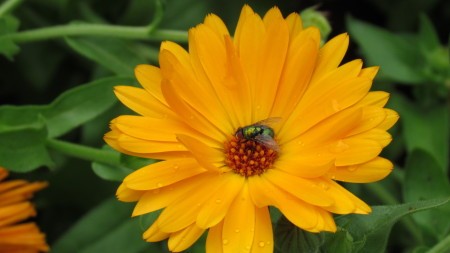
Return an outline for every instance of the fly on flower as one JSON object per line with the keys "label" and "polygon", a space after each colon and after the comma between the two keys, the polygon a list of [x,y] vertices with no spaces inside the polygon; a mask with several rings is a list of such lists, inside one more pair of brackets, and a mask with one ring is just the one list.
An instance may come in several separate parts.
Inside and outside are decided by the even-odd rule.
{"label": "fly on flower", "polygon": [[243,127],[239,127],[235,134],[236,138],[255,141],[266,146],[266,147],[275,151],[279,152],[280,150],[278,145],[274,139],[274,130],[270,126],[273,124],[281,121],[281,117],[274,117],[259,121],[251,125]]}

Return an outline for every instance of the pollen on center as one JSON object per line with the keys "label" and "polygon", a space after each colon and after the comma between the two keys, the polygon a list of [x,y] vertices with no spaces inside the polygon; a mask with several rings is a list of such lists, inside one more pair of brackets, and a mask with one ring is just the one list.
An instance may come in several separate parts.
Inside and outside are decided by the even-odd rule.
{"label": "pollen on center", "polygon": [[252,140],[248,140],[244,138],[240,138],[233,136],[230,140],[225,143],[225,162],[234,172],[243,176],[248,177],[261,174],[271,167],[274,162],[278,156],[277,152],[273,149],[269,148],[264,145]]}

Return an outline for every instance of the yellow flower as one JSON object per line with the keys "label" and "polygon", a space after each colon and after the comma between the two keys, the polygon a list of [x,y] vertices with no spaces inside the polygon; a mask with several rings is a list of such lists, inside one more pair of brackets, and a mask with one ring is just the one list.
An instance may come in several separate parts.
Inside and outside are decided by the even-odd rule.
{"label": "yellow flower", "polygon": [[[37,214],[34,207],[28,200],[33,196],[33,193],[47,186],[47,182],[38,182],[30,183],[24,180],[8,180],[10,181],[0,183],[0,252],[16,253],[31,252],[39,252],[48,251],[49,248],[45,241],[45,237],[40,231],[36,224],[31,222],[23,223],[19,223]],[[0,167],[0,181],[7,177],[8,173],[5,169]]]}
{"label": "yellow flower", "polygon": [[248,6],[244,6],[232,38],[221,19],[214,15],[208,15],[203,23],[189,31],[189,51],[172,42],[162,42],[159,58],[160,66],[138,65],[135,74],[143,88],[120,86],[115,89],[117,98],[140,116],[119,116],[111,122],[111,131],[105,135],[106,142],[116,150],[130,155],[165,160],[142,168],[126,177],[117,192],[118,200],[130,202],[138,201],[132,216],[136,216],[163,209],[158,218],[142,236],[150,243],[168,238],[169,250],[178,252],[188,248],[208,229],[206,252],[272,252],[274,246],[271,221],[268,206],[275,206],[295,225],[307,231],[335,231],[336,227],[331,213],[342,214],[355,213],[366,214],[371,211],[369,206],[339,185],[336,181],[363,183],[376,181],[388,175],[393,167],[390,161],[377,156],[392,139],[387,130],[399,119],[396,112],[384,108],[389,96],[386,92],[368,92],[378,67],[362,68],[362,60],[355,60],[339,66],[350,41],[347,34],[337,36],[320,48],[320,32],[314,27],[304,29],[299,14],[293,13],[284,19],[278,8],[271,8],[262,19]]}

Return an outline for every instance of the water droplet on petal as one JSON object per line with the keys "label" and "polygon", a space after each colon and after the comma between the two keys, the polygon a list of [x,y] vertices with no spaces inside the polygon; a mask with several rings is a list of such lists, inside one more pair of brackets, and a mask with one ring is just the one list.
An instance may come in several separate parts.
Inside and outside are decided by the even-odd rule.
{"label": "water droplet on petal", "polygon": [[305,144],[303,141],[299,140],[297,142],[298,145],[302,146],[306,145]]}
{"label": "water droplet on petal", "polygon": [[179,165],[177,164],[176,163],[173,167],[173,168],[176,172],[179,168]]}
{"label": "water droplet on petal", "polygon": [[267,241],[266,244],[269,245],[271,244],[271,241]]}
{"label": "water droplet on petal", "polygon": [[226,239],[223,239],[222,243],[225,245],[229,243],[230,242]]}
{"label": "water droplet on petal", "polygon": [[321,185],[319,186],[323,188],[322,189],[326,190],[325,191],[329,189],[329,185],[328,185],[325,183],[322,182],[318,185]]}
{"label": "water droplet on petal", "polygon": [[241,231],[239,229],[235,229],[235,232],[238,233]]}
{"label": "water droplet on petal", "polygon": [[340,111],[340,107],[339,102],[335,99],[333,99],[332,102],[332,107],[335,112],[336,112]]}
{"label": "water droplet on petal", "polygon": [[258,243],[259,248],[260,247],[264,247],[265,246],[265,242],[261,241]]}
{"label": "water droplet on petal", "polygon": [[333,174],[331,177],[332,180],[335,180],[336,178],[335,174],[334,176]]}
{"label": "water droplet on petal", "polygon": [[162,183],[158,183],[155,185],[159,188],[160,188],[164,185]]}
{"label": "water droplet on petal", "polygon": [[356,171],[357,167],[355,166],[348,166],[347,169],[348,171],[352,172]]}
{"label": "water droplet on petal", "polygon": [[216,198],[215,203],[220,204],[221,203],[221,199],[217,199]]}
{"label": "water droplet on petal", "polygon": [[251,248],[252,247],[247,245],[245,248],[246,250],[250,250]]}
{"label": "water droplet on petal", "polygon": [[256,107],[256,110],[260,110],[261,108],[260,104],[259,106],[258,104]]}

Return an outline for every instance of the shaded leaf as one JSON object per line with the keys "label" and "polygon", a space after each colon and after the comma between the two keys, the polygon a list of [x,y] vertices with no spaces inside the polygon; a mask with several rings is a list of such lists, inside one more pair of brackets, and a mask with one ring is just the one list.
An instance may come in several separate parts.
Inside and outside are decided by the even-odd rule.
{"label": "shaded leaf", "polygon": [[295,253],[299,252],[312,253],[320,253],[320,248],[323,243],[323,235],[318,233],[311,233],[303,230],[297,227],[288,220],[283,216],[279,220],[275,228],[275,252],[284,253]]}
{"label": "shaded leaf", "polygon": [[377,65],[381,66],[380,75],[392,80],[408,84],[418,84],[423,82],[424,78],[416,68],[417,65],[422,56],[414,43],[416,41],[393,34],[383,29],[358,20],[350,17],[347,20],[347,26],[351,36],[361,47],[365,57],[367,58],[371,65]]}
{"label": "shaded leaf", "polygon": [[141,230],[139,227],[139,219],[134,219],[130,218],[131,210],[131,205],[122,203],[112,198],[105,201],[91,211],[82,218],[52,246],[52,252],[58,253],[73,252],[76,248],[76,252],[82,252],[86,253],[91,252],[142,252],[145,248],[149,252],[158,252],[158,248],[156,244],[151,245],[142,240],[141,235]]}
{"label": "shaded leaf", "polygon": [[19,47],[14,43],[12,39],[8,38],[9,37],[4,35],[6,35],[14,33],[18,30],[19,26],[19,20],[12,16],[3,16],[5,17],[0,17],[0,54],[2,54],[7,58],[12,61],[13,60],[13,56],[19,52]]}
{"label": "shaded leaf", "polygon": [[422,149],[431,154],[436,160],[443,171],[447,169],[449,164],[449,159],[448,155],[449,151],[449,133],[450,129],[449,120],[449,109],[446,105],[436,106],[428,108],[422,108],[411,102],[402,96],[397,94],[392,94],[390,101],[390,105],[398,111],[401,117],[401,122],[403,130],[404,138],[408,152],[411,152],[415,149]]}
{"label": "shaded leaf", "polygon": [[55,99],[51,104],[42,106],[36,106],[32,105],[28,106],[4,106],[0,107],[0,119],[4,124],[12,127],[30,123],[30,119],[37,120],[37,115],[42,115],[47,127],[48,133],[48,137],[52,138],[60,136],[96,117],[118,102],[113,93],[113,87],[121,83],[132,83],[134,79],[121,77],[106,78],[82,85],[65,92]]}
{"label": "shaded leaf", "polygon": [[374,206],[370,215],[363,215],[353,214],[337,217],[336,221],[339,226],[347,230],[352,236],[355,242],[365,241],[364,245],[359,252],[370,253],[377,253],[385,251],[391,228],[399,219],[407,215],[420,211],[431,209],[446,204],[450,201],[450,197],[443,198],[397,205],[385,206]]}
{"label": "shaded leaf", "polygon": [[440,47],[440,43],[438,35],[430,20],[425,14],[421,14],[420,16],[419,31],[418,36],[419,34],[419,42],[425,51],[430,50],[430,51],[435,50],[435,49]]}
{"label": "shaded leaf", "polygon": [[[423,150],[414,150],[408,157],[405,168],[405,179],[403,187],[403,193],[405,201],[409,202],[450,196],[450,184],[448,179],[432,156]],[[438,219],[435,217],[450,217],[450,206],[448,203],[447,205],[424,212],[413,215],[413,219],[426,231],[434,237],[437,241],[441,239],[450,228],[450,219]]]}
{"label": "shaded leaf", "polygon": [[139,64],[144,64],[148,62],[143,56],[138,53],[138,49],[133,42],[112,38],[105,38],[66,38],[66,41],[70,47],[80,54],[118,75],[130,76],[134,76],[134,67]]}
{"label": "shaded leaf", "polygon": [[42,119],[36,115],[36,121],[27,125],[23,125],[19,127],[0,126],[0,166],[12,171],[19,172],[27,172],[42,166],[52,166],[53,163],[45,146],[47,131],[44,123]]}

